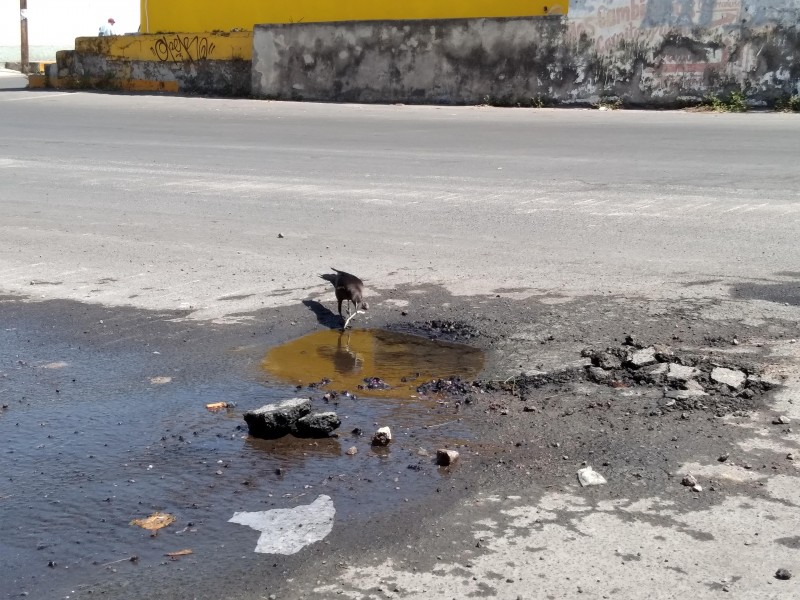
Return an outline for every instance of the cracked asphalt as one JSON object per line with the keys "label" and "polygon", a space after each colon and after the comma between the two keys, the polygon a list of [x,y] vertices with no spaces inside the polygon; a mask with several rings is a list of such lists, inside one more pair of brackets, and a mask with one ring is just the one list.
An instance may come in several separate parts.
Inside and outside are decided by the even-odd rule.
{"label": "cracked asphalt", "polygon": [[[0,179],[3,183],[0,258],[0,432],[4,437],[0,592],[5,597],[62,598],[465,598],[788,598],[800,595],[800,497],[797,492],[800,272],[797,268],[799,122],[796,115],[290,104],[241,100],[3,90],[0,94]],[[353,420],[338,441],[268,445],[254,443],[241,428],[240,411],[299,392],[322,404],[321,392],[270,380],[259,366],[269,348],[335,323],[333,293],[316,275],[334,266],[364,278],[371,310],[355,323],[465,343],[484,350],[486,366],[472,395],[400,405],[345,400],[336,409]],[[609,385],[586,377],[584,349],[621,348],[630,334],[639,344],[759,374],[775,386],[740,410],[717,415],[710,403],[665,411],[663,382],[645,378]],[[323,493],[331,497],[337,513],[331,534],[290,556],[254,553],[256,533],[228,521],[235,511],[305,506]],[[386,421],[399,435],[386,454],[375,453],[349,433],[353,423],[365,429]],[[179,520],[153,539],[128,523],[157,509],[173,512]],[[442,470],[418,452],[447,445],[462,454],[454,467]],[[567,370],[577,374],[522,391],[522,376]],[[605,476],[607,485],[581,489],[575,473],[586,464]],[[229,414],[210,414],[203,405],[223,398],[237,405]],[[184,548],[194,553],[174,560],[163,555]],[[680,484],[691,473],[702,491]],[[354,458],[342,453],[351,443],[362,447]]]}

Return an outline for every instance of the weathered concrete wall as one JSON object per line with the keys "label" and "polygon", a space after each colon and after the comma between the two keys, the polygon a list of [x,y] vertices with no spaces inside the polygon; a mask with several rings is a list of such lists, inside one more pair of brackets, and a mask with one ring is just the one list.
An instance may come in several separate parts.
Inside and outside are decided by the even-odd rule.
{"label": "weathered concrete wall", "polygon": [[[82,38],[75,39],[75,51],[58,52],[56,65],[41,84],[62,88],[95,88],[137,91],[164,91],[236,96],[249,96],[251,87],[252,32],[232,32],[228,33],[182,33]],[[32,86],[37,85],[37,80],[29,80]]]}
{"label": "weathered concrete wall", "polygon": [[253,93],[260,97],[333,101],[430,103],[570,104],[620,100],[632,105],[664,106],[696,103],[709,94],[721,94],[741,90],[752,104],[769,103],[800,91],[800,0],[572,0],[569,17],[259,25],[254,29]]}

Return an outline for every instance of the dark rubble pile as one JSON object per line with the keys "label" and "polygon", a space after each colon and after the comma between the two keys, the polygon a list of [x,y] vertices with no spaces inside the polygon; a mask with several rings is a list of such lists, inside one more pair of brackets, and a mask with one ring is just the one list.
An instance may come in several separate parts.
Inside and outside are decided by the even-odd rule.
{"label": "dark rubble pile", "polygon": [[369,377],[364,379],[364,384],[359,384],[358,387],[359,389],[380,390],[386,390],[391,389],[391,386],[384,381],[378,377]]}
{"label": "dark rubble pile", "polygon": [[463,396],[473,391],[477,384],[474,382],[467,382],[458,377],[452,377],[448,379],[435,379],[427,382],[417,387],[417,391],[420,395],[441,397],[448,396]]}
{"label": "dark rubble pile", "polygon": [[677,411],[705,410],[720,416],[748,411],[756,407],[762,394],[772,388],[771,384],[762,379],[756,366],[746,362],[737,365],[727,358],[681,352],[677,352],[667,346],[642,346],[629,339],[625,345],[604,350],[586,349],[581,354],[592,362],[585,367],[585,378],[598,384],[619,388],[642,386],[659,387],[663,390],[663,397],[653,415]]}

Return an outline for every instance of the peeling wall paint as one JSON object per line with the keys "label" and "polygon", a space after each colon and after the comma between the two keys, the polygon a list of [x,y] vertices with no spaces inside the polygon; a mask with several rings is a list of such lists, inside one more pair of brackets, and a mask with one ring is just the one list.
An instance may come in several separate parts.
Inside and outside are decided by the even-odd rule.
{"label": "peeling wall paint", "polygon": [[742,91],[751,104],[770,103],[800,91],[800,0],[571,0],[569,17],[288,24],[257,26],[254,31],[253,91],[258,97],[334,101],[474,104],[484,102],[510,105],[595,103],[618,99],[631,105],[671,106],[696,103],[708,95]]}

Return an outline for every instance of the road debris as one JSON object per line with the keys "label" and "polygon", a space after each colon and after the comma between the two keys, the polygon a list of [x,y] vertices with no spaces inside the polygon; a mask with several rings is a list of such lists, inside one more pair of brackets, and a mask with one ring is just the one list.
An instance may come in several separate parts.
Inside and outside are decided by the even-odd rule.
{"label": "road debris", "polygon": [[437,452],[436,459],[437,465],[442,466],[448,466],[454,463],[459,457],[458,451],[450,449],[438,449]]}
{"label": "road debris", "polygon": [[155,532],[170,525],[176,520],[176,516],[166,513],[156,512],[145,518],[139,519],[133,519],[130,523],[131,525],[135,525],[147,530]]}
{"label": "road debris", "polygon": [[392,434],[390,429],[387,425],[383,427],[379,428],[373,436],[372,441],[372,446],[387,446],[391,442],[392,438]]}
{"label": "road debris", "polygon": [[578,479],[582,487],[603,485],[607,483],[607,481],[604,476],[597,472],[590,466],[586,466],[577,472]]}

